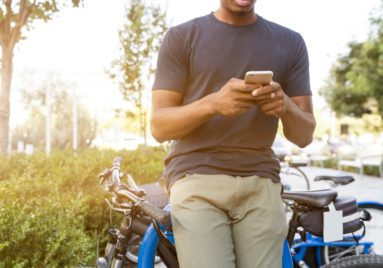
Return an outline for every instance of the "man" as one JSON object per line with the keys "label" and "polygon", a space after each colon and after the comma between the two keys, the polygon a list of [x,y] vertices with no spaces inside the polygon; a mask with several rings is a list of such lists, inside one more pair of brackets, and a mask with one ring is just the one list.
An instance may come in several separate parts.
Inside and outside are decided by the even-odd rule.
{"label": "man", "polygon": [[[172,221],[180,267],[216,268],[229,267],[281,267],[282,243],[288,230],[280,198],[281,188],[279,173],[279,163],[271,148],[280,118],[287,139],[301,147],[308,145],[312,140],[315,123],[312,111],[308,56],[304,41],[298,33],[266,20],[254,12],[255,0],[221,0],[219,9],[215,12],[171,28],[163,40],[159,54],[155,81],[153,87],[151,128],[153,136],[160,142],[172,140],[172,148],[165,160],[165,174],[170,190],[170,202],[172,210]],[[274,74],[273,81],[268,85],[246,84],[243,79],[246,72],[254,70],[271,70]]]}

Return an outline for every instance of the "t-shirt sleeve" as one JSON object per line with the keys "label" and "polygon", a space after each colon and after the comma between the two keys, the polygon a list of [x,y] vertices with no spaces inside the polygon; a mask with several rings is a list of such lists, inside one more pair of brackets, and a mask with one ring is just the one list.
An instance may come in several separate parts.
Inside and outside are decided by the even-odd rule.
{"label": "t-shirt sleeve", "polygon": [[286,83],[284,89],[287,95],[291,97],[298,96],[307,96],[312,95],[310,84],[309,63],[309,59],[307,49],[304,41],[302,37],[298,33],[296,41],[295,49],[293,53],[294,57],[292,58],[293,60],[290,66],[290,70],[288,74]]}
{"label": "t-shirt sleeve", "polygon": [[183,93],[187,86],[188,78],[189,74],[187,60],[187,55],[185,47],[185,44],[183,44],[175,28],[170,28],[166,34],[162,42],[158,55],[156,72],[153,86],[153,90],[158,89],[163,89],[175,91]]}

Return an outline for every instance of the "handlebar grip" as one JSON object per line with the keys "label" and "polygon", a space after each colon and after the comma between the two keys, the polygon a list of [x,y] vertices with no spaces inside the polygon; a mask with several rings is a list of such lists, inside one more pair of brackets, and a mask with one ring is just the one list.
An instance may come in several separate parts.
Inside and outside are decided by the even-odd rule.
{"label": "handlebar grip", "polygon": [[162,225],[167,225],[170,221],[170,213],[161,209],[157,207],[152,205],[152,204],[145,200],[143,200],[139,202],[138,206],[142,212],[143,212],[151,218],[155,220],[161,224]]}

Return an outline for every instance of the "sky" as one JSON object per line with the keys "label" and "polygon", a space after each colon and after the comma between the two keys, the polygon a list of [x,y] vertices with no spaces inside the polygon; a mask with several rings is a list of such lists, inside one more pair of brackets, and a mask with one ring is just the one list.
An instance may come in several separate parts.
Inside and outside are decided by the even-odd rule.
{"label": "sky", "polygon": [[[14,72],[12,94],[11,127],[22,120],[24,115],[20,108],[20,97],[18,93],[22,87],[26,86],[21,75],[26,71],[33,71],[37,74],[33,79],[38,82],[46,79],[54,74],[74,88],[81,103],[87,104],[95,117],[104,118],[113,113],[113,109],[122,107],[126,105],[121,99],[117,84],[110,80],[105,71],[119,55],[119,49],[118,32],[122,25],[124,16],[124,7],[129,1],[117,0],[108,1],[96,0],[86,0],[82,8],[63,10],[52,22],[36,24],[34,30],[27,34],[27,39],[19,43],[16,48],[14,60]],[[317,95],[317,91],[323,84],[328,74],[331,65],[338,55],[346,52],[347,43],[354,40],[362,41],[367,38],[369,27],[369,17],[372,10],[380,5],[381,0],[325,0],[319,1],[297,0],[259,0],[255,5],[255,11],[264,18],[293,29],[301,34],[306,42],[310,60],[311,87],[314,94],[314,104],[324,105],[322,100]],[[199,16],[203,16],[217,9],[219,5],[219,0],[195,0],[191,1],[179,0],[163,0],[162,4],[167,6],[169,25],[175,25]]]}

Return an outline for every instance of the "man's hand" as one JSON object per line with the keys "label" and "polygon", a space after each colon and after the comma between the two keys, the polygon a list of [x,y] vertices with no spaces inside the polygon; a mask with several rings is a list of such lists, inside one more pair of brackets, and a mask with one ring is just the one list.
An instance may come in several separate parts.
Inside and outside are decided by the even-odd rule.
{"label": "man's hand", "polygon": [[212,94],[207,97],[209,97],[215,114],[218,114],[226,116],[232,116],[240,114],[245,112],[249,110],[255,103],[256,98],[253,97],[251,93],[254,89],[254,85],[245,83],[244,80],[232,78],[217,92]]}
{"label": "man's hand", "polygon": [[257,88],[252,91],[252,95],[255,102],[265,114],[270,116],[281,117],[286,111],[289,101],[288,97],[284,92],[279,84],[275,82],[271,82],[270,85],[261,86]]}
{"label": "man's hand", "polygon": [[255,102],[265,114],[281,118],[284,133],[287,139],[293,143],[301,147],[305,147],[311,142],[316,123],[313,115],[312,102],[311,96],[302,96],[288,97],[279,84],[275,82],[271,82],[270,85],[262,86],[253,90],[252,92]]}

